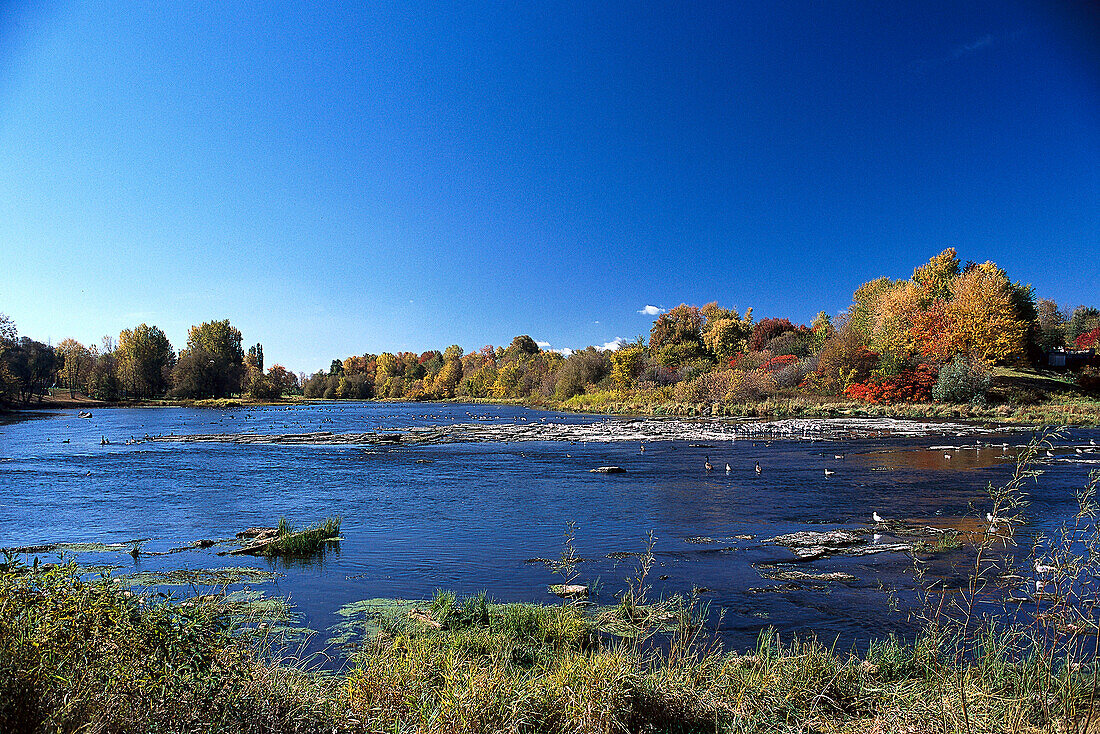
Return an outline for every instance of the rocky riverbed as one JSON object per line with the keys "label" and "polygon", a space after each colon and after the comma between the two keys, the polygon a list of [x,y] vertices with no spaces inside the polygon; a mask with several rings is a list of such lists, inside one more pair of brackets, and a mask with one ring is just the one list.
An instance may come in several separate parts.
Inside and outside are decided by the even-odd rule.
{"label": "rocky riverbed", "polygon": [[766,440],[779,439],[811,441],[893,436],[967,436],[988,432],[988,427],[954,422],[925,422],[881,418],[790,419],[771,421],[749,420],[703,420],[614,418],[593,423],[568,423],[543,420],[520,423],[481,424],[471,423],[413,428],[402,431],[385,430],[351,433],[320,431],[304,433],[225,433],[152,436],[149,440],[167,442],[197,442],[247,444],[325,445],[433,445],[453,443],[549,441],[610,443],[621,442]]}

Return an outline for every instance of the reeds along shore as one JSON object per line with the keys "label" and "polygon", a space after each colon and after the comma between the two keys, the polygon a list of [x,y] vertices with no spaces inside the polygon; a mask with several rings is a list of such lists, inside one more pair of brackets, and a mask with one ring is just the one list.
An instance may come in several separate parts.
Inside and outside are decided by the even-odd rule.
{"label": "reeds along shore", "polygon": [[0,727],[3,731],[226,732],[520,731],[541,732],[701,731],[761,732],[778,731],[1065,731],[1090,719],[1096,669],[1048,654],[1017,632],[989,627],[977,654],[962,663],[953,653],[955,641],[946,627],[930,626],[910,644],[891,639],[872,643],[865,656],[838,653],[814,640],[786,642],[766,630],[751,654],[724,653],[706,645],[689,610],[681,610],[667,645],[647,646],[634,637],[614,638],[598,633],[598,621],[577,606],[493,605],[480,596],[460,602],[441,594],[422,615],[391,619],[358,653],[350,670],[337,676],[313,674],[291,661],[270,659],[258,643],[234,632],[215,601],[187,606],[142,603],[107,582],[81,583],[71,567],[0,576]]}
{"label": "reeds along shore", "polygon": [[[651,600],[646,597],[652,540],[616,606],[493,604],[483,595],[461,600],[442,592],[421,608],[381,619],[380,631],[365,638],[345,671],[335,675],[311,672],[308,661],[276,657],[256,621],[232,618],[216,595],[181,603],[132,592],[106,578],[86,581],[74,565],[30,569],[10,557],[0,572],[0,731],[217,732],[600,732],[651,731],[708,732],[888,732],[1095,731],[1100,641],[1096,607],[1100,531],[1096,529],[1098,473],[1079,492],[1079,512],[1055,535],[1043,538],[1020,568],[1003,565],[1005,534],[992,531],[969,547],[970,581],[957,592],[928,594],[921,629],[912,640],[876,639],[862,655],[833,649],[812,638],[786,641],[764,628],[755,649],[744,655],[722,650],[708,631],[706,611],[680,598]],[[1025,450],[1009,483],[990,489],[988,511],[1002,523],[1024,523],[1030,484],[1040,478],[1032,462],[1054,437],[1047,435]],[[1044,561],[1043,581],[1018,623],[1004,624],[981,612],[999,589],[996,579],[1025,578],[1038,558]],[[570,534],[557,572],[572,578]]]}

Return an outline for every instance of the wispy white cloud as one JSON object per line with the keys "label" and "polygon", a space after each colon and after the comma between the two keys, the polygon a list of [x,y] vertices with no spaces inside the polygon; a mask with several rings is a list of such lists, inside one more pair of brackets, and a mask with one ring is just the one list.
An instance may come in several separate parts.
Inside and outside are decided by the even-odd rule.
{"label": "wispy white cloud", "polygon": [[545,341],[536,341],[536,345],[543,349],[550,347],[550,343]]}
{"label": "wispy white cloud", "polygon": [[621,337],[616,337],[615,339],[602,345],[597,347],[600,351],[614,351],[620,348],[626,341]]}
{"label": "wispy white cloud", "polygon": [[550,350],[559,353],[568,358],[574,352],[571,348],[566,347],[564,348]]}
{"label": "wispy white cloud", "polygon": [[660,308],[654,305],[646,305],[642,308],[637,313],[651,316],[655,316],[665,312],[666,309]]}
{"label": "wispy white cloud", "polygon": [[1013,41],[1021,35],[1020,31],[1003,34],[986,34],[968,42],[956,45],[947,53],[941,56],[933,58],[919,59],[911,64],[912,69],[921,70],[935,68],[977,53],[1000,44]]}
{"label": "wispy white cloud", "polygon": [[994,40],[992,34],[987,34],[971,42],[958,45],[952,51],[951,57],[956,59],[975,52],[992,45]]}

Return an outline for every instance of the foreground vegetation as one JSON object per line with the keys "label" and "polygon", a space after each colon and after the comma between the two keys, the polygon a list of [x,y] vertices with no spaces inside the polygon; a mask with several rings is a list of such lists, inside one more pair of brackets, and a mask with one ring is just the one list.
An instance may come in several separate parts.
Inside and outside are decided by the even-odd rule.
{"label": "foreground vegetation", "polygon": [[237,634],[216,598],[181,606],[128,595],[110,581],[81,581],[71,566],[46,571],[0,574],[0,729],[5,731],[224,732],[522,731],[527,732],[712,731],[750,732],[799,731],[1085,731],[1092,716],[1097,669],[1048,652],[1041,640],[1006,629],[985,627],[975,656],[961,661],[948,628],[931,626],[910,643],[889,639],[872,643],[864,655],[838,653],[813,640],[784,642],[768,631],[750,654],[725,653],[703,641],[697,617],[681,611],[666,644],[653,646],[649,637],[615,638],[599,632],[596,619],[579,606],[496,605],[479,596],[461,601],[443,593],[425,610],[385,620],[381,633],[363,644],[348,671],[337,675],[309,672],[303,664],[270,658],[256,638]]}

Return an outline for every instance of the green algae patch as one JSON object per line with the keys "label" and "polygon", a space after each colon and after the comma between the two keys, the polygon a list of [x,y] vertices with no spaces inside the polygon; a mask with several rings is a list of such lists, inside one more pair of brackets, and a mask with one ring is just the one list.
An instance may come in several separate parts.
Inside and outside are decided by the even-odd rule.
{"label": "green algae patch", "polygon": [[224,567],[208,569],[178,569],[163,571],[140,572],[122,575],[115,578],[117,582],[131,586],[147,587],[154,586],[213,586],[220,587],[248,583],[269,583],[285,576],[281,573],[253,567]]}
{"label": "green algae patch", "polygon": [[342,620],[328,629],[334,634],[327,640],[329,645],[344,647],[353,646],[365,639],[376,636],[382,632],[387,622],[405,617],[414,609],[430,603],[424,600],[389,599],[385,598],[372,598],[346,604],[335,612]]}

